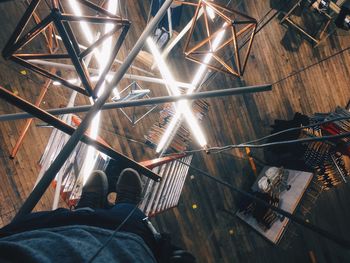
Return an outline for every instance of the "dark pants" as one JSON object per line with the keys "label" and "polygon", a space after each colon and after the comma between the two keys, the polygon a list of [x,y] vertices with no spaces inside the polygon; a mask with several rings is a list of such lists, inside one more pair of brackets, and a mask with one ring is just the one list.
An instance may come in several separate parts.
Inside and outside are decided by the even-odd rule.
{"label": "dark pants", "polygon": [[[86,225],[115,230],[125,219],[135,207],[135,205],[127,203],[119,203],[109,209],[98,209],[94,210],[84,209],[80,209],[73,211],[62,208],[52,211],[47,211],[28,214],[20,219],[12,222],[8,225],[0,229],[0,237],[7,236],[21,232],[44,228],[49,228],[70,225]],[[146,225],[141,220],[146,217],[142,211],[136,208],[129,219],[125,222],[119,231],[131,232],[140,236],[150,248],[154,253],[155,251],[156,243],[153,235]]]}

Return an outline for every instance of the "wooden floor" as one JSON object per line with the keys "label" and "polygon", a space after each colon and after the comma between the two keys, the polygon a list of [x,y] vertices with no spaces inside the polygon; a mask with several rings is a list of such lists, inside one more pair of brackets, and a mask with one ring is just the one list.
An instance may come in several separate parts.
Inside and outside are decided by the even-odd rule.
{"label": "wooden floor", "polygon": [[[339,52],[350,47],[350,33],[341,32],[331,37],[317,48],[313,48],[293,32],[279,24],[279,20],[275,18],[256,35],[244,77],[239,81],[228,76],[219,74],[203,87],[203,91],[243,85],[254,85],[268,83],[275,83],[271,92],[208,100],[210,105],[209,116],[202,124],[211,147],[239,143],[269,134],[271,125],[275,119],[290,119],[296,111],[306,114],[331,111],[337,106],[346,106],[350,97],[350,51]],[[190,250],[200,262],[312,262],[308,252],[313,251],[317,262],[350,262],[350,253],[309,231],[291,225],[281,246],[276,247],[264,239],[234,216],[239,198],[227,189],[191,170],[192,179],[188,178],[178,207],[156,217],[154,221],[161,230],[171,232],[174,242]],[[33,187],[39,169],[37,164],[50,134],[50,128],[39,128],[32,125],[22,147],[14,161],[8,158],[24,122],[0,122],[0,225],[7,224],[11,219]],[[125,137],[144,141],[143,135],[159,116],[155,112],[134,127],[118,111],[103,113],[103,124],[102,137],[118,150],[138,161],[156,157],[154,150],[136,142],[128,141]],[[342,185],[336,189],[322,193],[308,218],[313,223],[345,238],[350,237],[350,211],[348,207],[350,196],[350,185]],[[210,155],[203,153],[194,155],[193,165],[240,188],[249,189],[255,178],[243,151],[233,150],[222,154]],[[0,84],[33,102],[39,93],[43,80],[28,71],[26,76],[19,73],[22,68],[0,58]],[[0,5],[0,48],[1,50],[24,9],[21,3],[8,2]],[[135,38],[142,32],[148,12],[149,1],[138,1],[134,0],[129,2],[129,17],[134,25],[130,32],[130,48]],[[267,1],[243,1],[233,0],[229,6],[240,10],[259,20],[273,7],[277,6],[281,3],[275,0]],[[176,49],[171,56],[172,67],[178,80],[189,81],[195,65],[183,59],[180,49]],[[51,87],[45,101],[44,108],[57,107],[68,100],[69,91],[59,87]],[[37,210],[50,209],[53,190],[49,190],[38,205]],[[15,112],[15,108],[2,101],[0,107],[0,114]],[[154,95],[165,95],[164,88],[157,86],[150,86]],[[257,150],[252,153],[262,158],[262,152]],[[87,103],[87,99],[79,98],[79,104]],[[291,43],[298,46],[291,52]],[[121,57],[127,52],[123,50]],[[41,123],[36,119],[35,124]],[[126,85],[125,80],[121,85]],[[195,203],[197,208],[193,209]]]}

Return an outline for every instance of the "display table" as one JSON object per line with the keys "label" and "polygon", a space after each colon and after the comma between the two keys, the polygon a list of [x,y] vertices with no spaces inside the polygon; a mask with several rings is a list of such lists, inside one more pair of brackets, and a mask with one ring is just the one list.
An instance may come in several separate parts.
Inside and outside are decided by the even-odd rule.
{"label": "display table", "polygon": [[[313,175],[312,173],[300,171],[286,169],[289,173],[288,177],[287,182],[291,187],[288,191],[282,191],[279,197],[280,199],[279,208],[293,214],[312,179]],[[285,231],[289,220],[288,218],[284,218],[282,221],[279,219],[273,223],[270,229],[264,231],[258,224],[255,218],[251,214],[245,215],[241,212],[237,212],[236,215],[266,238],[275,244],[279,242]],[[265,166],[261,172],[252,187],[252,191],[257,191],[258,187],[257,183],[262,176],[264,176],[266,170],[271,167]]]}

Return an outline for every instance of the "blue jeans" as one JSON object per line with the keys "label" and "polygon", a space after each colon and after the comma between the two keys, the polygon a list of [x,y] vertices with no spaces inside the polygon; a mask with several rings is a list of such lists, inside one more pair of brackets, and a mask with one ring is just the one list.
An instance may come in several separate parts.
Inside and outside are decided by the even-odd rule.
{"label": "blue jeans", "polygon": [[[32,213],[12,222],[8,225],[0,229],[0,237],[7,236],[21,232],[44,228],[49,228],[68,225],[86,225],[115,230],[125,219],[135,207],[135,205],[127,203],[119,203],[109,209],[98,209],[94,210],[84,209],[80,209],[73,211],[62,208],[52,211],[47,211]],[[141,220],[146,217],[142,211],[137,208],[121,228],[120,231],[130,232],[138,235],[142,238],[152,251],[155,251],[156,243],[154,236],[148,228]]]}

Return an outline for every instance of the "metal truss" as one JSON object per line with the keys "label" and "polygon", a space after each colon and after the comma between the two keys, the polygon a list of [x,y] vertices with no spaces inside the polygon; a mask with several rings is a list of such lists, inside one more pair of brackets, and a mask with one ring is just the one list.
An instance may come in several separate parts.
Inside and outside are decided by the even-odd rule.
{"label": "metal truss", "polygon": [[[196,11],[192,20],[192,24],[184,46],[184,53],[187,59],[206,66],[211,69],[238,77],[241,77],[244,73],[249,56],[256,31],[257,23],[256,19],[240,12],[212,2],[203,0],[199,0],[197,3],[187,2],[181,2],[182,4],[189,5],[196,7]],[[191,46],[191,40],[193,37],[195,28],[201,23],[199,17],[203,14],[206,37],[198,43]],[[219,52],[223,53],[224,48],[231,47],[234,54],[234,59],[232,67],[226,63],[224,58],[219,56]],[[239,43],[239,38],[243,38],[249,36],[248,46],[243,57],[240,51],[242,47]],[[215,40],[224,30],[225,34],[230,36],[225,38],[225,40],[216,47],[212,44]],[[216,20],[222,21],[218,29],[213,30],[217,23],[218,22],[213,19],[208,18],[208,9],[212,12]],[[212,54],[213,62],[206,63],[204,58],[208,54]]]}
{"label": "metal truss", "polygon": [[[25,34],[23,33],[27,25],[42,0],[32,0],[24,14],[20,20],[2,52],[3,58],[11,60],[43,76],[59,82],[63,85],[87,96],[96,97],[123,43],[130,26],[130,22],[126,19],[124,19],[109,12],[105,9],[87,0],[77,0],[85,7],[97,13],[99,16],[85,16],[87,15],[78,16],[66,13],[60,0],[52,0],[51,5],[48,5],[50,9],[49,15],[40,21],[36,20],[38,23]],[[54,27],[61,38],[67,53],[56,54],[48,53],[34,53],[32,54],[20,53],[20,50],[34,39],[48,27]],[[92,52],[108,38],[116,34],[121,31],[105,67],[102,71],[96,84],[93,86],[84,58]],[[84,21],[88,23],[101,24],[110,23],[115,26],[111,31],[101,36],[92,44],[85,49],[81,49],[76,37],[73,32],[70,22],[79,22]],[[70,59],[81,81],[83,88],[69,82],[60,76],[34,64],[29,61],[34,59],[56,60],[59,59]],[[55,33],[51,37],[57,41]]]}

